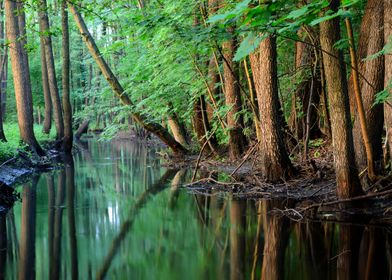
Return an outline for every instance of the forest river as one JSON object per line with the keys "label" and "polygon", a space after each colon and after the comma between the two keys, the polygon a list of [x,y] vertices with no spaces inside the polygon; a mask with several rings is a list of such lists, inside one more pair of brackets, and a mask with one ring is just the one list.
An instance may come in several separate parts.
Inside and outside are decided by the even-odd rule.
{"label": "forest river", "polygon": [[236,201],[231,199],[229,194],[211,193],[210,197],[192,193],[180,186],[189,180],[191,171],[183,170],[172,170],[162,167],[156,149],[127,141],[102,142],[90,139],[82,144],[74,157],[74,166],[39,175],[17,188],[22,197],[8,213],[0,217],[0,279],[11,279],[181,279],[392,279],[392,229],[381,225],[366,225],[354,223],[339,224],[330,222],[293,221],[271,214],[272,209],[284,205],[285,201]]}

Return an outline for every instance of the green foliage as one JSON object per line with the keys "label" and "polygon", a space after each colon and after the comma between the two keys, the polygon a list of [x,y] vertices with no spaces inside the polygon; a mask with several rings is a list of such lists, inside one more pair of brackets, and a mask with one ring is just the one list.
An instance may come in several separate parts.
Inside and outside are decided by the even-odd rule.
{"label": "green foliage", "polygon": [[[0,162],[3,162],[8,159],[16,155],[18,149],[23,149],[27,146],[20,142],[20,137],[19,128],[16,123],[4,123],[4,130],[7,142],[0,142]],[[55,133],[53,129],[49,135],[42,133],[42,126],[35,125],[34,130],[36,137],[39,142],[44,142],[56,139],[55,138]]]}

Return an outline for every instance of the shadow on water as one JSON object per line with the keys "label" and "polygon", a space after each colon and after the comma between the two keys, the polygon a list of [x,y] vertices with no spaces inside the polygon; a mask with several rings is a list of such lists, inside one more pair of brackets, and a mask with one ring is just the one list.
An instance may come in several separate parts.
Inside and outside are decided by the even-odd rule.
{"label": "shadow on water", "polygon": [[31,182],[18,187],[23,198],[8,213],[0,215],[0,279],[208,279],[392,279],[392,235],[389,227],[343,223],[295,222],[278,215],[271,215],[271,209],[290,207],[286,201],[238,201],[213,191],[207,196],[190,194],[180,186],[188,180],[191,173],[186,170],[167,170],[162,167],[154,149],[147,149],[141,145],[129,142],[99,142],[92,140],[83,144],[81,151],[72,158],[65,159],[64,169],[32,178]]}

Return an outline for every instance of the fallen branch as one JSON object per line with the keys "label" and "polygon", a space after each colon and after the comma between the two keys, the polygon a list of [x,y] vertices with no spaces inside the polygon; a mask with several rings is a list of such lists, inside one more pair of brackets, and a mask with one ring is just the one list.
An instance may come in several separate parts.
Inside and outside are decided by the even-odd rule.
{"label": "fallen branch", "polygon": [[358,196],[351,198],[343,199],[334,201],[326,202],[319,203],[310,205],[302,209],[300,209],[300,212],[304,212],[310,209],[323,206],[327,206],[356,201],[367,199],[379,196],[387,196],[392,194],[392,190],[388,190],[388,191],[374,193]]}
{"label": "fallen branch", "polygon": [[233,176],[242,166],[248,159],[253,153],[255,150],[255,148],[259,146],[260,142],[259,140],[249,151],[246,156],[245,156],[243,160],[235,169],[230,175],[231,176]]}

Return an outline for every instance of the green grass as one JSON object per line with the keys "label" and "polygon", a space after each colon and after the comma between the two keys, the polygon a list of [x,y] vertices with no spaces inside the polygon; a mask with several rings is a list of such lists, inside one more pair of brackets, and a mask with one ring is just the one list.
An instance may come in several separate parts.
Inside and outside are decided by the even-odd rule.
{"label": "green grass", "polygon": [[[15,156],[17,152],[17,149],[22,149],[26,146],[20,142],[20,137],[18,124],[14,123],[5,123],[4,126],[4,131],[6,136],[7,142],[0,142],[0,162],[4,162],[6,160]],[[48,136],[42,132],[42,125],[35,125],[34,128],[35,135],[39,143],[52,140],[55,138],[55,132],[53,128]]]}

